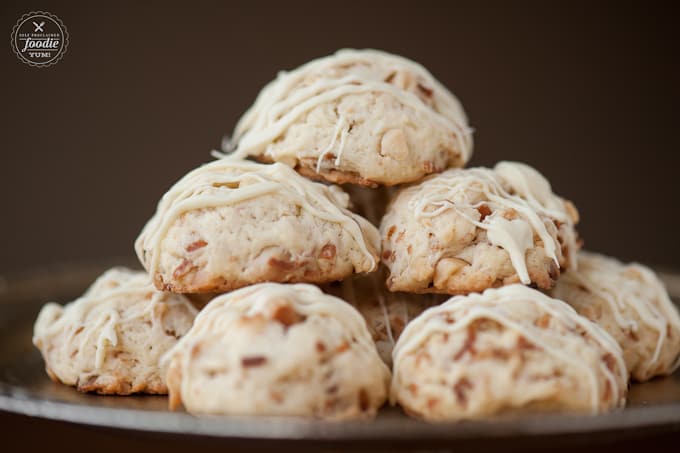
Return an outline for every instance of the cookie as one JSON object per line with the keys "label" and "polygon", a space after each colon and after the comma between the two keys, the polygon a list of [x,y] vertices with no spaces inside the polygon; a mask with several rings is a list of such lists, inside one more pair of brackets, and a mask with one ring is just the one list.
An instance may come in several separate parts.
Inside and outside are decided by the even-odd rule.
{"label": "cookie", "polygon": [[518,282],[544,289],[551,289],[562,270],[575,265],[575,254],[579,246],[574,225],[578,222],[578,214],[572,203],[555,195],[546,179],[530,166],[515,162],[502,162],[491,168],[452,169],[400,190],[391,202],[381,223],[382,260],[391,272],[386,284],[390,290],[423,293],[464,294]]}
{"label": "cookie", "polygon": [[391,390],[391,401],[399,404],[411,415],[433,421],[475,419],[508,412],[535,412],[552,411],[598,413],[625,406],[628,376],[621,349],[613,338],[597,325],[578,315],[569,305],[523,285],[516,284],[497,289],[488,289],[484,293],[453,297],[442,305],[427,310],[406,327],[394,349],[394,372]]}
{"label": "cookie", "polygon": [[167,381],[170,393],[170,408],[183,404],[187,411],[197,414],[282,415],[337,419],[373,417],[387,397],[390,373],[378,355],[361,315],[347,303],[324,293],[317,287],[305,284],[261,283],[220,296],[210,302],[197,317],[193,328],[163,360],[168,363]]}
{"label": "cookie", "polygon": [[363,276],[357,276],[322,286],[322,290],[346,301],[356,308],[365,319],[368,329],[384,362],[388,365],[392,366],[392,351],[396,342],[408,323],[428,308],[446,301],[448,296],[433,294],[392,293],[385,288],[385,271],[382,267],[378,272]]}
{"label": "cookie", "polygon": [[624,264],[612,258],[589,252],[578,253],[578,269],[566,272],[551,292],[551,296],[565,301],[575,308],[578,313],[601,326],[619,342],[627,366],[632,378],[642,382],[657,376],[671,374],[680,364],[680,317],[663,284],[650,268],[636,263]]}
{"label": "cookie", "polygon": [[46,364],[46,371],[53,381],[76,387],[80,391],[124,395],[135,393],[166,394],[167,390],[159,360],[190,328],[197,311],[184,296],[157,292],[146,273],[120,268],[113,268],[99,277],[82,297],[64,306],[53,303],[46,304],[40,312],[34,327],[33,343],[41,352]]}
{"label": "cookie", "polygon": [[284,164],[278,163],[269,165],[252,162],[225,159],[212,162],[190,172],[172,187],[159,203],[156,214],[146,225],[135,244],[138,256],[159,289],[179,293],[221,293],[262,281],[285,282],[327,282],[341,279],[354,273],[373,272],[379,261],[379,235],[376,228],[366,220],[348,210],[349,197],[337,186],[328,186],[308,180]]}
{"label": "cookie", "polygon": [[350,183],[368,186],[389,185],[416,181],[428,174],[452,167],[462,167],[470,158],[472,151],[472,139],[466,116],[458,100],[422,66],[405,58],[374,50],[342,50],[332,55],[312,61],[290,72],[283,72],[262,90],[254,104],[241,118],[229,143],[224,147],[238,157],[252,156],[261,161],[286,163],[308,177],[336,183]]}

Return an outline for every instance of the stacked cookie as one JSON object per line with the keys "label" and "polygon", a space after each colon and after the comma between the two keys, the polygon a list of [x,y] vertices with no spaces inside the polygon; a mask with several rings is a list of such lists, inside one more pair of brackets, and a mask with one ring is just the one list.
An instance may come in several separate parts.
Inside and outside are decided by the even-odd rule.
{"label": "stacked cookie", "polygon": [[554,194],[548,181],[529,165],[504,161],[491,168],[464,168],[472,153],[471,130],[459,101],[423,67],[407,59],[376,51],[344,50],[281,74],[264,88],[216,160],[189,172],[164,195],[134,246],[146,273],[115,269],[103,275],[83,297],[64,307],[47,304],[36,321],[34,343],[42,351],[51,378],[87,391],[116,394],[169,392],[171,405],[199,414],[289,415],[336,419],[374,416],[388,398],[412,415],[429,420],[454,420],[483,417],[506,411],[605,411],[625,405],[629,373],[638,381],[673,372],[680,354],[680,317],[659,280],[649,269],[579,251],[578,212],[570,202]]}
{"label": "stacked cookie", "polygon": [[152,284],[146,273],[120,268],[114,268],[106,272],[96,280],[83,296],[63,307],[51,302],[43,307],[35,324],[33,341],[43,354],[48,375],[55,381],[74,386],[81,391],[125,395],[140,392],[158,394],[167,394],[164,372],[159,365],[162,358],[192,326],[197,311],[184,295],[159,292]]}

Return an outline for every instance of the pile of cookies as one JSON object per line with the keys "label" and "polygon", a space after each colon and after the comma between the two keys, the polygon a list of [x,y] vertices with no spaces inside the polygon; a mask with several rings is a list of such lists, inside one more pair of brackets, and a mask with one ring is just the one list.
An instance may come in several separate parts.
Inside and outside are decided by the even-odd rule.
{"label": "pile of cookies", "polygon": [[675,371],[680,358],[680,317],[659,279],[648,268],[583,251],[575,228],[580,218],[572,203],[554,194],[548,181],[534,168],[518,162],[500,162],[492,168],[464,168],[472,153],[472,131],[459,101],[422,66],[398,56],[371,50],[343,50],[280,75],[263,89],[215,160],[189,172],[165,194],[134,245],[145,272],[118,268],[107,271],[78,299],[63,307],[52,303],[43,308],[35,324],[34,343],[42,352],[50,378],[81,390],[106,394],[169,393],[169,404],[196,414],[283,415],[338,419],[373,417],[387,401],[426,421],[472,419],[513,411],[562,411],[598,413],[625,406],[629,379],[643,381]]}

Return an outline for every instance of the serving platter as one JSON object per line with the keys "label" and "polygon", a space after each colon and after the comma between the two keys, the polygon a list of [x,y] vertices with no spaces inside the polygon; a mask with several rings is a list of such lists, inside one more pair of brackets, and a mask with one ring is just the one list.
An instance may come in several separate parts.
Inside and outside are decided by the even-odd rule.
{"label": "serving platter", "polygon": [[[48,301],[67,302],[81,294],[98,275],[113,264],[131,264],[128,259],[94,263],[60,265],[11,276],[0,276],[0,407],[1,411],[84,425],[104,427],[140,433],[167,433],[176,435],[259,441],[376,442],[406,445],[410,443],[453,445],[457,442],[512,438],[533,439],[554,436],[592,440],[593,436],[604,437],[639,436],[680,431],[680,371],[669,377],[631,386],[626,410],[598,416],[553,414],[545,415],[504,415],[489,420],[451,424],[432,424],[407,417],[399,408],[384,408],[374,421],[329,422],[283,417],[197,417],[181,411],[172,412],[167,409],[167,398],[158,396],[107,397],[80,393],[69,387],[54,383],[45,374],[43,361],[31,342],[33,322],[42,304]],[[675,303],[680,302],[680,273],[659,271]]]}

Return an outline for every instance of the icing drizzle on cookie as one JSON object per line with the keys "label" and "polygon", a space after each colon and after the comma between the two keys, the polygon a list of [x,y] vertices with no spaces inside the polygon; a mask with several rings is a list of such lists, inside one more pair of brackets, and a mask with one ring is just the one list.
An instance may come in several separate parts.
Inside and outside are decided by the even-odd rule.
{"label": "icing drizzle on cookie", "polygon": [[[553,293],[561,295],[560,286],[565,285],[583,288],[595,296],[604,300],[610,309],[616,322],[622,331],[629,331],[637,332],[640,328],[637,321],[630,317],[631,310],[638,315],[641,321],[659,334],[653,354],[645,365],[647,369],[652,369],[658,362],[663,345],[667,338],[667,332],[669,324],[680,331],[680,317],[663,284],[651,269],[638,263],[624,264],[615,259],[591,252],[581,251],[578,255],[578,270],[568,270],[559,282]],[[680,365],[679,361],[671,366],[670,373]]]}
{"label": "icing drizzle on cookie", "polygon": [[284,197],[314,216],[325,221],[340,224],[345,232],[352,237],[374,269],[377,264],[374,255],[379,249],[379,236],[377,230],[366,220],[348,210],[349,196],[336,186],[327,186],[309,181],[284,164],[276,163],[269,165],[233,159],[221,159],[204,165],[190,172],[177,182],[162,198],[158,205],[156,214],[149,220],[135,243],[135,249],[140,260],[151,275],[155,275],[159,265],[162,241],[170,228],[180,216],[190,211],[231,206],[247,200],[277,194]]}
{"label": "icing drizzle on cookie", "polygon": [[[620,406],[624,404],[628,373],[622,355],[621,349],[614,339],[598,326],[577,314],[573,308],[564,302],[551,298],[540,292],[519,284],[515,284],[496,289],[488,289],[482,293],[453,297],[441,305],[428,309],[408,325],[397,342],[393,352],[393,360],[396,365],[405,356],[412,353],[435,334],[457,332],[465,329],[477,320],[485,319],[494,321],[506,328],[514,331],[558,361],[573,369],[578,369],[590,387],[591,407],[594,413],[598,411],[603,403],[600,398],[603,391],[599,384],[598,373],[605,376]],[[584,348],[593,341],[601,350],[592,352],[608,354],[614,359],[615,374],[609,369],[606,358],[598,356],[596,365],[574,355],[574,351]],[[543,328],[533,323],[547,313],[552,319],[550,328]],[[401,378],[399,368],[395,366],[392,389],[398,388]],[[529,304],[535,309],[517,311],[516,303]],[[533,313],[535,318],[527,318],[526,313]],[[391,396],[393,402],[396,395]]]}
{"label": "icing drizzle on cookie", "polygon": [[[472,224],[486,231],[489,242],[504,249],[509,255],[513,266],[523,284],[531,283],[526,261],[526,251],[534,246],[536,236],[542,242],[546,255],[559,266],[560,245],[555,236],[557,230],[554,221],[567,224],[569,228],[563,228],[564,240],[569,250],[577,250],[573,226],[577,219],[576,211],[564,200],[553,193],[547,180],[537,171],[525,164],[514,162],[500,162],[493,168],[450,169],[429,179],[417,186],[407,189],[416,193],[408,204],[418,218],[432,218],[452,209]],[[482,219],[477,211],[485,206],[491,213]],[[574,257],[570,255],[570,267],[577,266]]]}
{"label": "icing drizzle on cookie", "polygon": [[[85,345],[92,335],[97,335],[96,342],[95,369],[100,369],[104,363],[109,346],[117,346],[119,339],[117,330],[119,325],[139,318],[154,319],[157,305],[162,302],[170,306],[183,305],[193,316],[198,312],[184,296],[165,293],[156,290],[147,274],[122,268],[113,268],[102,274],[80,298],[64,306],[54,303],[48,303],[41,310],[34,327],[33,342],[39,349],[53,337],[76,326],[85,326],[86,330],[80,339],[80,344]],[[124,312],[117,309],[119,302],[128,307]],[[129,301],[135,301],[147,299],[144,304],[130,304]]]}
{"label": "icing drizzle on cookie", "polygon": [[[243,115],[236,127],[231,140],[237,144],[230,156],[241,158],[251,155],[263,154],[274,158],[270,145],[301,117],[316,107],[352,95],[371,92],[386,93],[397,99],[400,103],[426,115],[430,122],[441,124],[454,132],[462,162],[468,162],[472,152],[472,130],[467,124],[467,118],[459,101],[421,65],[403,57],[376,50],[359,50],[343,49],[332,55],[311,61],[289,72],[283,71],[261,91],[252,107]],[[415,93],[389,83],[390,76],[401,72],[413,75],[421,86],[428,87],[430,102],[426,103]],[[317,173],[325,156],[335,144],[337,136],[342,144],[342,137],[349,132],[343,118],[339,118],[332,143],[318,156]],[[340,151],[335,161],[336,167],[340,162]]]}

